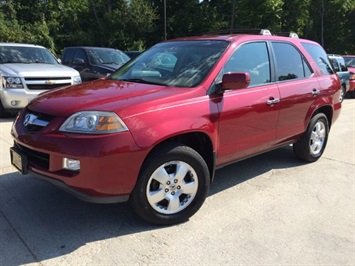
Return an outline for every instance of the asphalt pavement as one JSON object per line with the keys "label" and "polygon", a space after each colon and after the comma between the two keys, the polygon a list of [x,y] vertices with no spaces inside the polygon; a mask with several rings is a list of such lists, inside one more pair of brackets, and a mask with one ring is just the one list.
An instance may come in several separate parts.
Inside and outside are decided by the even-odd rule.
{"label": "asphalt pavement", "polygon": [[293,154],[291,147],[282,148],[229,166],[217,171],[216,176],[205,204],[189,221],[175,226],[161,227],[149,225],[137,218],[128,204],[99,205],[82,202],[48,183],[20,174],[10,165],[9,149],[12,144],[10,129],[14,118],[0,119],[0,266],[23,265],[355,265],[355,99],[345,99],[339,119],[331,129],[327,148],[321,159],[314,163],[306,164],[297,160]]}

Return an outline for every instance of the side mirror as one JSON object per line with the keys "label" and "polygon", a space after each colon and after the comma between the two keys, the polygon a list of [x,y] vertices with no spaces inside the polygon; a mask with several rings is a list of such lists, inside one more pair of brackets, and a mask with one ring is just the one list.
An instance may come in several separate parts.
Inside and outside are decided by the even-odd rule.
{"label": "side mirror", "polygon": [[239,72],[235,73],[228,73],[223,75],[222,80],[222,89],[225,90],[234,90],[246,88],[249,86],[250,82],[250,74],[246,72]]}
{"label": "side mirror", "polygon": [[61,64],[62,64],[62,62],[60,58],[57,58],[58,63]]}
{"label": "side mirror", "polygon": [[85,63],[84,59],[80,58],[74,58],[73,60],[73,64],[80,65],[85,65]]}

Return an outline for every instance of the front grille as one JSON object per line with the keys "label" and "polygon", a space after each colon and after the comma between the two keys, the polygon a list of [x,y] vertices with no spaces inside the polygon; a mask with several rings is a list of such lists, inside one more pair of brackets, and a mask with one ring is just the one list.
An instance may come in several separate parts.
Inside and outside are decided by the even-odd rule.
{"label": "front grille", "polygon": [[63,83],[59,84],[27,84],[28,89],[31,90],[48,90],[58,88],[63,86],[67,86],[72,84],[70,83]]}
{"label": "front grille", "polygon": [[71,81],[71,77],[26,77],[25,80],[26,85],[29,90],[49,90],[54,89],[59,87],[71,85],[72,79]]}
{"label": "front grille", "polygon": [[22,123],[25,123],[27,114],[28,115],[32,115],[36,116],[36,120],[31,123],[26,124],[28,125],[23,124],[25,129],[26,134],[27,133],[31,133],[38,132],[45,126],[40,125],[43,123],[36,123],[36,121],[43,122],[45,122],[42,124],[49,124],[54,118],[54,116],[42,113],[30,111],[27,107],[25,114],[24,119]]}
{"label": "front grille", "polygon": [[35,167],[35,168],[47,171],[49,170],[49,154],[44,153],[32,150],[33,149],[30,149],[18,144],[15,145],[26,155],[29,164]]}
{"label": "front grille", "polygon": [[71,77],[26,77],[25,80],[28,81],[38,81],[53,80],[71,80]]}

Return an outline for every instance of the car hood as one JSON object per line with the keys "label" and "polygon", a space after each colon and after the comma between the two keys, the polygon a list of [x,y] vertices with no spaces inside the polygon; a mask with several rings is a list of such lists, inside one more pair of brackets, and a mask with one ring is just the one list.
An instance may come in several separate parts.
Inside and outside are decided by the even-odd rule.
{"label": "car hood", "polygon": [[6,64],[0,64],[0,72],[4,75],[9,75],[21,77],[56,77],[69,76],[71,77],[80,75],[77,71],[69,67],[58,64],[54,64],[32,63],[27,64],[21,63],[10,63]]}
{"label": "car hood", "polygon": [[106,79],[101,79],[91,82],[87,82],[73,86],[64,87],[43,93],[29,104],[29,109],[37,112],[44,113],[56,116],[69,116],[75,112],[87,110],[104,111],[114,111],[123,118],[130,115],[140,112],[138,105],[144,105],[144,110],[153,109],[156,104],[170,102],[166,98],[171,96],[171,101],[184,97],[184,92],[190,93],[188,88],[179,88],[148,84],[117,81]]}

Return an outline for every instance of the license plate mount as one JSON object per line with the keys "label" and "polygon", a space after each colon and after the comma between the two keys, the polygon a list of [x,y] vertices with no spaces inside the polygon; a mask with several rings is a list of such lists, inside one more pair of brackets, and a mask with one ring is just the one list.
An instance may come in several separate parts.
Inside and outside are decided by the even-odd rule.
{"label": "license plate mount", "polygon": [[10,150],[11,164],[17,168],[20,173],[24,175],[28,173],[27,166],[28,163],[26,155],[19,149],[15,147],[11,147]]}

